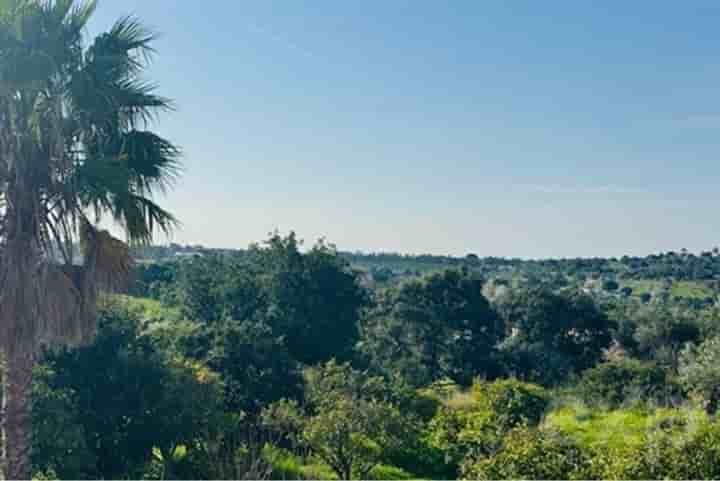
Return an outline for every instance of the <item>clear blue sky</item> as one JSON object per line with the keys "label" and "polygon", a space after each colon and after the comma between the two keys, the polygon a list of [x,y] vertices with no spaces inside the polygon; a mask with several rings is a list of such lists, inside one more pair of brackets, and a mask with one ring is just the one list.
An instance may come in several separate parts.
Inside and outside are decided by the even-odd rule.
{"label": "clear blue sky", "polygon": [[293,230],[310,242],[323,235],[343,249],[541,257],[643,254],[685,247],[697,251],[720,243],[720,4],[716,1],[399,1],[101,0],[91,31],[108,28],[117,16],[133,13],[163,34],[150,75],[178,105],[178,111],[164,117],[158,129],[184,148],[186,173],[166,202],[185,224],[173,240],[236,248],[263,239],[272,229]]}

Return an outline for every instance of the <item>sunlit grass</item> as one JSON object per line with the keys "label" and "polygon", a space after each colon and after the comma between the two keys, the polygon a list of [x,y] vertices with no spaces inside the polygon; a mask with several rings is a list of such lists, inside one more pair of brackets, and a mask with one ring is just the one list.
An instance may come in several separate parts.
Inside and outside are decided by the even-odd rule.
{"label": "sunlit grass", "polygon": [[657,429],[662,429],[674,435],[680,436],[692,432],[695,427],[707,420],[707,416],[703,411],[691,408],[663,408],[653,409],[640,407],[607,411],[588,407],[578,403],[559,408],[549,413],[544,420],[543,426],[557,430],[573,438],[586,447],[611,446],[640,446],[643,441],[643,436]]}

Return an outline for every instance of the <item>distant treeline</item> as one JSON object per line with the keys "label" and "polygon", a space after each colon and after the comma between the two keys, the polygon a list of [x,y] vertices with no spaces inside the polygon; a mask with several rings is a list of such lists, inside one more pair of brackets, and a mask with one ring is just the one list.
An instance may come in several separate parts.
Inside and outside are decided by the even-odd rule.
{"label": "distant treeline", "polygon": [[[623,279],[642,279],[659,280],[666,279],[707,281],[720,279],[720,251],[716,248],[696,254],[683,249],[677,252],[672,251],[643,257],[625,256],[618,258],[578,258],[531,260],[515,258],[483,257],[471,253],[463,257],[424,254],[416,255],[389,253],[338,252],[339,256],[354,266],[382,277],[421,275],[430,271],[463,267],[487,276],[520,275],[544,277],[548,275],[563,275],[578,278],[592,278],[615,277]],[[135,249],[135,257],[144,261],[165,261],[197,256],[224,254],[242,255],[247,250],[239,249],[212,249],[197,245],[171,244],[167,246],[149,246]]]}

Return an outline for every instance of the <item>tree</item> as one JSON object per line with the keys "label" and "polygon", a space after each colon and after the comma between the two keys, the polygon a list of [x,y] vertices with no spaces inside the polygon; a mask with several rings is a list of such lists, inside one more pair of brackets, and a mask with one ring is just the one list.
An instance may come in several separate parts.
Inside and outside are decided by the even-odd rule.
{"label": "tree", "polygon": [[[152,193],[165,189],[178,172],[178,150],[173,144],[146,129],[148,119],[169,106],[168,100],[155,94],[153,86],[140,78],[149,57],[154,36],[133,18],[123,18],[87,47],[82,33],[95,8],[95,1],[63,0],[9,0],[0,3],[0,197],[2,204],[0,219],[0,349],[5,358],[3,416],[5,479],[22,479],[30,477],[31,420],[30,415],[32,370],[42,346],[73,345],[89,341],[94,331],[96,297],[100,289],[117,288],[129,270],[130,258],[127,246],[96,226],[104,214],[125,229],[129,242],[149,241],[155,228],[170,230],[176,219],[152,200]],[[79,243],[82,251],[82,265],[78,265],[73,247]]]}
{"label": "tree", "polygon": [[[174,454],[180,445],[192,448],[201,438],[222,408],[221,386],[217,375],[201,365],[180,359],[170,359],[156,348],[151,337],[141,334],[142,323],[133,312],[119,306],[111,305],[101,311],[98,336],[90,346],[59,352],[48,357],[47,365],[54,374],[45,381],[52,392],[70,392],[75,404],[73,411],[77,415],[70,426],[80,426],[85,450],[89,452],[94,465],[85,467],[91,478],[116,479],[131,476],[140,478],[156,447],[161,454],[166,476],[172,476]],[[67,470],[63,454],[54,460],[55,471]],[[47,411],[50,420],[40,418],[46,425],[56,414]],[[52,446],[54,439],[44,439],[43,444]]]}
{"label": "tree", "polygon": [[581,371],[593,366],[601,359],[603,351],[609,346],[612,339],[611,330],[614,325],[589,296],[577,293],[555,293],[543,288],[530,288],[511,292],[498,301],[497,308],[512,334],[503,345],[509,369],[514,374],[528,379],[551,384],[559,382],[568,373]]}
{"label": "tree", "polygon": [[679,368],[679,380],[688,391],[699,398],[707,412],[715,413],[720,405],[720,337],[714,337],[706,340],[698,346],[689,345],[681,352]]}
{"label": "tree", "polygon": [[701,337],[701,331],[695,314],[679,309],[672,309],[661,305],[653,308],[646,308],[637,313],[635,321],[637,325],[634,335],[637,345],[637,354],[644,359],[654,360],[673,371],[677,371],[680,352],[686,344],[697,342]]}
{"label": "tree", "polygon": [[417,386],[426,385],[437,379],[447,377],[468,386],[476,376],[494,377],[498,373],[497,361],[494,355],[504,330],[502,324],[482,292],[482,281],[465,272],[448,270],[421,278],[407,281],[397,288],[381,293],[376,307],[363,321],[363,335],[360,348],[370,360],[371,365],[380,372],[390,376],[398,374],[410,383]]}
{"label": "tree", "polygon": [[617,281],[613,280],[608,280],[603,282],[602,286],[603,290],[607,291],[608,292],[614,292],[618,290],[620,286],[619,285]]}
{"label": "tree", "polygon": [[251,255],[258,256],[265,272],[264,285],[268,298],[268,311],[267,320],[276,334],[284,337],[289,351],[294,358],[306,364],[322,363],[334,358],[347,361],[353,356],[353,349],[359,336],[358,327],[361,309],[366,306],[368,300],[367,291],[360,285],[358,275],[337,253],[334,247],[321,240],[309,252],[302,254],[299,249],[301,243],[293,232],[284,238],[275,233],[263,247],[256,247]]}
{"label": "tree", "polygon": [[210,367],[223,376],[225,388],[225,404],[227,409],[233,412],[240,411],[248,415],[256,415],[267,405],[282,398],[298,398],[301,394],[302,377],[297,367],[297,362],[292,359],[282,339],[274,335],[268,325],[262,322],[244,321],[226,321],[210,331],[210,350],[204,360]]}
{"label": "tree", "polygon": [[340,364],[330,361],[324,365],[307,369],[306,375],[305,409],[301,410],[295,402],[284,402],[271,406],[263,415],[267,426],[284,431],[307,446],[335,472],[340,480],[367,479],[369,473],[382,459],[385,451],[397,446],[402,440],[404,420],[398,408],[388,397],[388,389],[381,378],[371,377],[354,370],[347,364]]}

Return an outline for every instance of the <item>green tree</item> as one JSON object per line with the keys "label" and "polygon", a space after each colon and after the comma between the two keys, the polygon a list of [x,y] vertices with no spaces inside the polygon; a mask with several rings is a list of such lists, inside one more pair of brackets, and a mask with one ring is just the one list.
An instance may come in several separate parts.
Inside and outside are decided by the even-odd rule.
{"label": "green tree", "polygon": [[225,403],[228,410],[235,412],[239,411],[252,416],[257,414],[267,405],[282,398],[300,398],[302,379],[296,362],[291,357],[282,339],[274,334],[266,323],[249,321],[226,321],[210,331],[210,350],[203,360],[214,370],[222,375],[225,388]]}
{"label": "green tree", "polygon": [[[155,94],[153,87],[140,77],[150,53],[153,35],[132,18],[121,19],[108,31],[88,44],[83,34],[95,7],[95,1],[52,0],[10,0],[0,2],[0,190],[3,205],[0,221],[2,248],[0,252],[0,349],[6,360],[3,395],[5,479],[25,479],[30,477],[32,370],[42,346],[79,344],[91,338],[95,319],[94,307],[99,288],[116,288],[129,269],[130,258],[126,245],[95,226],[103,215],[124,227],[129,241],[148,241],[156,227],[170,230],[175,218],[152,201],[152,193],[167,187],[178,171],[178,149],[168,141],[145,129],[148,118],[170,106],[166,99]],[[76,265],[73,247],[81,244],[83,265]]]}
{"label": "green tree", "polygon": [[607,291],[608,292],[617,292],[620,287],[617,281],[613,280],[608,280],[603,282],[602,286],[603,290]]}
{"label": "green tree", "polygon": [[702,342],[699,346],[687,345],[680,355],[679,368],[679,379],[687,391],[699,398],[709,413],[715,413],[720,405],[720,337],[713,337]]}
{"label": "green tree", "polygon": [[[131,476],[140,477],[155,448],[161,453],[167,475],[172,476],[174,454],[179,446],[193,446],[208,429],[222,407],[221,386],[216,375],[203,366],[178,359],[170,359],[156,349],[150,337],[141,333],[142,324],[134,313],[117,306],[101,310],[99,333],[94,343],[88,346],[51,355],[46,363],[53,374],[46,382],[51,392],[70,392],[76,416],[71,426],[79,426],[84,439],[82,445],[94,462],[93,467],[87,466],[85,472],[92,478],[115,479]],[[59,474],[67,471],[64,461],[56,458],[51,466]],[[55,439],[43,439],[44,446],[53,443]],[[53,421],[40,418],[41,425]],[[50,417],[56,414],[45,411]]]}
{"label": "green tree", "polygon": [[603,350],[610,346],[612,338],[611,332],[614,325],[589,296],[576,293],[555,293],[542,288],[513,290],[497,302],[497,308],[512,333],[503,346],[511,372],[519,376],[552,384],[561,381],[563,376],[570,372],[578,372],[593,366],[601,359]]}
{"label": "green tree", "polygon": [[276,334],[283,336],[292,356],[305,364],[316,364],[332,359],[349,360],[353,354],[353,349],[358,338],[358,325],[361,310],[366,306],[368,300],[367,291],[360,285],[358,275],[337,253],[334,247],[320,240],[310,251],[304,254],[299,251],[300,243],[292,232],[284,238],[276,234],[271,237],[263,247],[256,247],[256,254],[260,256],[266,270],[265,281],[269,305],[267,319]]}
{"label": "green tree", "polygon": [[283,429],[309,448],[333,470],[340,479],[367,479],[370,472],[383,458],[385,451],[401,444],[405,421],[398,408],[388,397],[388,389],[381,378],[371,377],[354,370],[347,364],[339,364],[331,361],[324,365],[307,369],[306,374],[306,387],[304,411],[299,410],[297,403],[285,402],[270,408],[265,413],[264,418],[270,427]]}
{"label": "green tree", "polygon": [[633,336],[637,344],[637,355],[644,359],[653,360],[673,371],[677,371],[680,353],[686,344],[698,342],[701,337],[701,331],[695,314],[684,310],[661,305],[643,309],[636,315],[635,322],[637,327]]}
{"label": "green tree", "polygon": [[363,321],[363,334],[360,348],[375,369],[389,376],[399,375],[414,386],[423,386],[441,378],[447,377],[468,386],[476,376],[495,377],[498,373],[498,365],[495,352],[504,330],[500,321],[482,292],[482,281],[465,272],[453,270],[448,270],[419,279],[412,279],[395,288],[381,292],[376,306]]}

